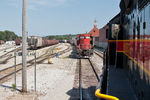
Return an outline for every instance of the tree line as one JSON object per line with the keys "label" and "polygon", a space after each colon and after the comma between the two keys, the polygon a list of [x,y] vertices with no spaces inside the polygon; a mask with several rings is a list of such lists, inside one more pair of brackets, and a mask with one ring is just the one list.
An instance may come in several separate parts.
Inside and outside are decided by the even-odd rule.
{"label": "tree line", "polygon": [[[0,31],[0,40],[7,41],[12,41],[16,39],[16,38],[20,38],[21,40],[21,37],[20,37],[13,32],[8,30],[4,30],[6,31]],[[77,35],[73,35],[69,34],[70,35],[55,35],[47,36],[44,38],[51,39],[64,40],[71,40],[72,38],[73,37]]]}
{"label": "tree line", "polygon": [[15,38],[19,38],[18,37],[14,32],[6,30],[7,31],[0,31],[0,40],[7,41],[11,41],[17,39]]}

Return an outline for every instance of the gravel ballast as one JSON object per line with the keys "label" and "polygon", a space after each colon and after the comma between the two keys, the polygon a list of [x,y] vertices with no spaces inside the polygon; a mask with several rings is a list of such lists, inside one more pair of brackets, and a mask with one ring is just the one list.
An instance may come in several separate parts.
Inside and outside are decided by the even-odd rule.
{"label": "gravel ballast", "polygon": [[[72,89],[74,81],[74,74],[75,72],[77,59],[67,57],[71,54],[71,51],[62,55],[58,58],[52,58],[50,59],[53,64],[48,64],[48,62],[46,59],[42,64],[38,64],[37,67],[37,90],[38,91],[34,92],[34,67],[28,69],[27,72],[27,83],[28,93],[24,95],[23,95],[19,92],[15,92],[10,89],[2,87],[0,87],[0,96],[3,96],[2,100],[20,100],[21,97],[22,99],[23,100],[62,100],[66,100],[70,98],[70,96],[66,93]],[[17,76],[17,88],[21,89],[22,81],[21,80],[22,75],[20,74],[18,75]],[[14,79],[12,79],[7,82],[6,81],[3,85],[7,86],[11,86],[14,82]],[[65,46],[64,48],[66,48]]]}

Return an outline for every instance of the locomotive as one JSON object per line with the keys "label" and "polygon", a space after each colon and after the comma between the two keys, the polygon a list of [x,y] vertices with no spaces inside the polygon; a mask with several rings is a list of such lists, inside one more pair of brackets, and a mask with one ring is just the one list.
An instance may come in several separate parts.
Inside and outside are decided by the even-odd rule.
{"label": "locomotive", "polygon": [[[107,65],[114,65],[119,68],[123,68],[126,72],[128,77],[129,77],[130,83],[138,100],[149,100],[150,98],[150,94],[149,96],[150,90],[150,41],[150,0],[121,0],[120,5],[121,12],[112,20],[109,22],[108,27],[110,27],[106,30],[107,34],[107,37],[109,41],[108,44],[108,48],[106,51],[106,59]],[[112,32],[112,25],[114,24],[118,24],[119,26],[119,30],[115,36]]]}
{"label": "locomotive", "polygon": [[79,34],[81,35],[77,35],[76,40],[76,45],[77,57],[82,58],[88,58],[92,56],[93,54],[93,50],[94,46],[93,37],[91,35],[87,34]]}

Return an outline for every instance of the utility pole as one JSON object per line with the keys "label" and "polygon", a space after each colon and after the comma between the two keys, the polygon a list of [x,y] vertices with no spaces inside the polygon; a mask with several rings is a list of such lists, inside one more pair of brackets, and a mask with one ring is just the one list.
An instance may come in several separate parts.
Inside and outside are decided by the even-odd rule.
{"label": "utility pole", "polygon": [[22,16],[22,41],[23,39],[22,44],[22,90],[23,92],[27,92],[27,76],[26,69],[27,65],[26,58],[27,53],[26,40],[27,42],[26,33],[26,0],[23,0]]}

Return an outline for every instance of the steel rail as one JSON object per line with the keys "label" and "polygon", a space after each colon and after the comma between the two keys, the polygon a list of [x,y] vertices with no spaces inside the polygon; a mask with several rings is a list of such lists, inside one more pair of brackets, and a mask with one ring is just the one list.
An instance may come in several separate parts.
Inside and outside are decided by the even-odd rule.
{"label": "steel rail", "polygon": [[[82,67],[83,67],[81,63],[81,59],[79,59],[79,92],[80,100],[83,100],[83,96],[82,83]],[[94,67],[94,65],[90,59],[89,57],[88,60],[90,64],[90,66],[91,66],[94,73],[98,81],[100,80],[100,77],[99,77],[97,72],[96,71]]]}
{"label": "steel rail", "polygon": [[88,61],[89,61],[94,73],[98,81],[100,81],[100,77],[99,77],[97,72],[96,71],[94,67],[94,65],[89,57]]}
{"label": "steel rail", "polygon": [[[0,69],[0,73],[11,68],[13,68],[16,66],[14,65],[13,66],[5,68],[1,70]],[[45,54],[40,56],[35,59],[39,60],[37,59],[44,57],[47,53],[50,48],[49,48]],[[32,63],[34,60],[34,58],[28,61],[26,62],[28,63]],[[23,63],[20,63],[16,65],[17,66],[21,65]],[[55,49],[57,47],[56,45]],[[13,57],[14,57],[14,56],[13,55]]]}
{"label": "steel rail", "polygon": [[[15,57],[16,56],[12,56],[12,54],[8,55],[10,53],[16,51],[17,52],[21,50],[21,48],[19,47],[15,49],[10,51],[11,52],[7,52],[7,54],[2,55],[0,58],[1,59],[5,57],[6,55],[6,57],[9,56],[11,56],[6,59],[2,61],[0,61],[0,64],[4,64],[9,60]],[[61,44],[58,44],[58,46],[57,44],[55,48],[59,46]],[[49,50],[48,48],[46,52],[50,51]],[[28,64],[28,61],[27,62]]]}
{"label": "steel rail", "polygon": [[96,50],[94,50],[94,53],[100,57],[103,58],[103,52]]}
{"label": "steel rail", "polygon": [[1,58],[12,52],[21,50],[21,47],[19,47],[17,48],[12,50],[0,56],[0,58]]}
{"label": "steel rail", "polygon": [[82,69],[81,71],[82,68],[81,63],[81,59],[79,59],[79,90],[80,100],[83,100],[83,96],[82,85]]}

